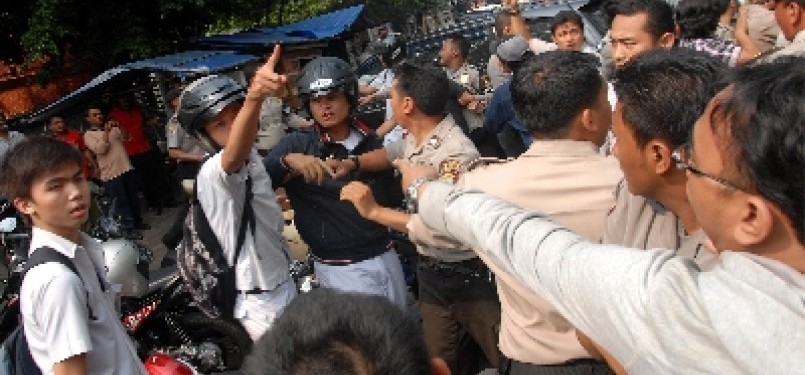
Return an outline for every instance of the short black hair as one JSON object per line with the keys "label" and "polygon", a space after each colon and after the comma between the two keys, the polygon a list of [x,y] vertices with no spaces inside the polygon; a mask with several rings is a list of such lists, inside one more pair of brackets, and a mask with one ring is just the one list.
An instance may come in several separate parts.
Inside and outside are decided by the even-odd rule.
{"label": "short black hair", "polygon": [[604,82],[598,70],[598,59],[593,55],[575,51],[557,51],[543,52],[528,59],[512,77],[511,86],[512,103],[518,117],[532,134],[553,137],[562,137],[570,128],[569,121],[581,111],[594,103]]}
{"label": "short black hair", "polygon": [[710,99],[725,86],[724,75],[728,67],[719,59],[705,53],[688,49],[676,48],[671,50],[663,49],[655,49],[642,53],[615,72],[614,87],[624,120],[641,147],[653,139],[662,139],[677,147],[687,142],[694,125],[703,112]]}
{"label": "short black hair", "polygon": [[681,0],[678,4],[675,13],[675,21],[679,25],[680,37],[685,39],[700,38],[708,38],[712,37],[717,28],[720,15],[724,12],[720,8],[724,4],[717,0]]}
{"label": "short black hair", "polygon": [[739,68],[731,75],[725,97],[719,96],[714,104],[710,122],[715,132],[731,140],[720,144],[726,160],[727,171],[743,181],[766,199],[774,203],[791,221],[800,243],[805,243],[805,163],[805,93],[805,57],[779,57],[770,63],[758,64]]}
{"label": "short black hair", "polygon": [[19,198],[30,199],[32,185],[35,180],[55,171],[64,166],[73,163],[77,166],[82,166],[84,162],[83,157],[75,147],[63,141],[44,136],[33,136],[23,140],[7,152],[0,165],[0,193],[6,196],[9,201]]}
{"label": "short black hair", "polygon": [[412,98],[420,112],[428,116],[436,116],[444,113],[450,90],[449,80],[444,71],[434,66],[416,64],[408,62],[403,62],[394,69],[395,79],[397,83],[396,88],[399,93]]}
{"label": "short black hair", "polygon": [[315,375],[324,374],[347,375],[370,374],[405,375],[419,375],[431,373],[430,360],[419,323],[383,296],[341,292],[326,287],[295,297],[274,322],[272,326],[256,343],[245,365],[245,372],[250,375]]}
{"label": "short black hair", "polygon": [[583,32],[584,28],[584,24],[581,16],[577,12],[569,10],[564,10],[557,13],[552,19],[550,29],[552,34],[556,33],[556,28],[561,25],[570,22],[575,23]]}
{"label": "short black hair", "polygon": [[607,22],[610,29],[615,16],[620,15],[631,16],[643,13],[647,15],[646,31],[658,38],[667,33],[675,33],[674,14],[672,7],[665,0],[612,0],[605,6],[607,17]]}
{"label": "short black hair", "polygon": [[462,59],[467,59],[469,53],[470,47],[470,43],[468,39],[464,35],[460,33],[453,33],[445,37],[445,40],[450,40],[457,46],[462,57]]}

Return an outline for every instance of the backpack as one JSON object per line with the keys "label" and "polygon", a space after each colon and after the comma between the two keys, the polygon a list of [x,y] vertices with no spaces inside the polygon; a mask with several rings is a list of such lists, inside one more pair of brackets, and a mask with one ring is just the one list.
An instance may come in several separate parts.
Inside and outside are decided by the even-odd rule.
{"label": "backpack", "polygon": [[220,244],[211,227],[197,196],[198,178],[195,182],[189,211],[185,219],[183,239],[177,249],[177,267],[192,298],[199,310],[211,318],[219,318],[232,319],[236,300],[236,282],[235,268],[245,237],[247,226],[251,228],[254,237],[255,218],[251,203],[252,199],[252,179],[250,174],[246,181],[246,194],[235,251],[234,264],[230,265]]}
{"label": "backpack", "polygon": [[[21,320],[20,323],[5,339],[0,346],[0,374],[17,375],[41,375],[42,372],[32,358]],[[71,260],[63,254],[49,247],[43,247],[34,251],[26,263],[21,280],[23,280],[28,271],[39,265],[46,263],[59,263],[66,267],[72,272],[80,276]],[[13,311],[7,312],[16,314],[17,316],[20,312],[19,302],[12,307]],[[89,318],[93,320],[93,313],[87,300],[87,306],[89,314]],[[101,282],[102,290],[105,284]]]}

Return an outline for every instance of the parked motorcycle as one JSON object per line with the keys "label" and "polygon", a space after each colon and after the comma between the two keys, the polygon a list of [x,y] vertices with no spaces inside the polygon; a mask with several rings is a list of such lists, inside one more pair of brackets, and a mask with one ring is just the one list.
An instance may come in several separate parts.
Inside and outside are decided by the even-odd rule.
{"label": "parked motorcycle", "polygon": [[[175,268],[160,269],[151,274],[148,267],[151,260],[151,252],[141,244],[123,239],[108,239],[100,244],[104,252],[108,280],[112,283],[121,285],[120,309],[122,322],[133,340],[139,356],[144,359],[146,367],[158,372],[149,372],[154,375],[172,373],[192,373],[231,370],[239,369],[252,343],[246,331],[235,321],[208,318],[192,306],[191,298]],[[3,261],[9,271],[3,278],[5,287],[0,298],[0,340],[6,337],[19,323],[19,291],[22,273],[27,256],[29,233],[16,227],[13,231],[0,231],[0,250],[4,256]],[[0,220],[13,216],[13,210],[0,204]],[[185,367],[191,371],[170,372],[168,369]]]}

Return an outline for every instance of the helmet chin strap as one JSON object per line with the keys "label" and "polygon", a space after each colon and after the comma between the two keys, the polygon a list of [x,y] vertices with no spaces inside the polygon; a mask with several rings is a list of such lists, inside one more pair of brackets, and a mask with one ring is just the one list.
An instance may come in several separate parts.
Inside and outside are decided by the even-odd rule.
{"label": "helmet chin strap", "polygon": [[206,152],[210,155],[214,155],[221,151],[222,147],[212,140],[206,132],[202,130],[192,133],[193,138],[198,142],[200,147]]}

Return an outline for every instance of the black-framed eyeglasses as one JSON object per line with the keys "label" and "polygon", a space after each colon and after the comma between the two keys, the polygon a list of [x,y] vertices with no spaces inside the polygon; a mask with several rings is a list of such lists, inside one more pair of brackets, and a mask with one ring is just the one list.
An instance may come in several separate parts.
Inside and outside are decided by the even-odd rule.
{"label": "black-framed eyeglasses", "polygon": [[710,174],[703,171],[691,164],[691,155],[690,144],[686,143],[676,148],[672,153],[671,157],[675,164],[677,169],[681,170],[685,170],[697,176],[709,178],[723,186],[745,192],[748,191],[735,183],[721,177]]}

